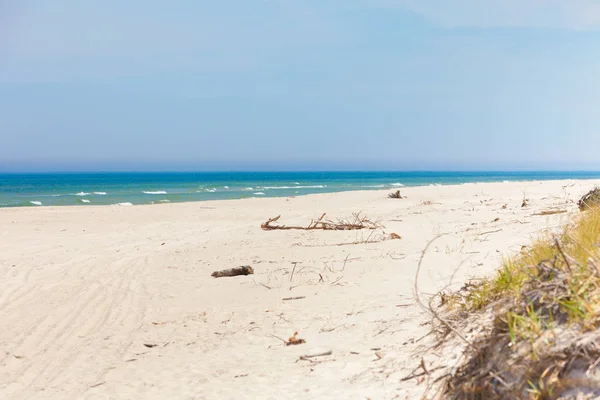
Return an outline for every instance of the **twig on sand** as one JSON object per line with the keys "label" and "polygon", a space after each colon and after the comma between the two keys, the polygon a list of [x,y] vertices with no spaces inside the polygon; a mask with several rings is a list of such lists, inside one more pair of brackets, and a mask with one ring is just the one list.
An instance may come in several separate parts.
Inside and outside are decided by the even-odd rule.
{"label": "twig on sand", "polygon": [[299,360],[304,360],[311,361],[310,359],[312,358],[326,356],[332,355],[332,351],[330,350],[328,351],[322,352],[320,353],[303,355],[299,357]]}
{"label": "twig on sand", "polygon": [[292,262],[293,266],[293,268],[290,278],[290,283],[292,282],[296,267],[298,262]]}
{"label": "twig on sand", "polygon": [[300,296],[296,297],[287,297],[282,299],[283,301],[296,300],[304,299],[307,297],[305,296]]}
{"label": "twig on sand", "polygon": [[490,231],[479,233],[478,236],[482,236],[487,234],[496,233],[501,231],[504,229],[498,229],[496,230]]}

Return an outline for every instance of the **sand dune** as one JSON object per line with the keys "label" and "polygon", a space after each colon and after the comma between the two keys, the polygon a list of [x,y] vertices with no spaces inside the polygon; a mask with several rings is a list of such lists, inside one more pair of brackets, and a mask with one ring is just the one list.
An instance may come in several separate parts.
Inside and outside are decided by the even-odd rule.
{"label": "sand dune", "polygon": [[[388,199],[386,190],[313,195],[295,198],[271,198],[127,207],[43,207],[0,210],[0,349],[0,399],[318,399],[367,399],[416,398],[425,390],[417,379],[401,380],[413,371],[433,339],[428,336],[430,317],[414,303],[413,283],[420,252],[429,240],[440,233],[451,233],[434,244],[424,264],[418,288],[424,298],[447,285],[459,287],[466,279],[494,272],[502,256],[516,252],[542,229],[552,229],[566,222],[577,209],[576,200],[599,181],[556,181],[544,182],[467,184],[459,186],[402,188],[406,200]],[[283,223],[304,225],[324,212],[332,218],[343,218],[360,211],[386,226],[380,231],[262,231],[259,224],[281,213]],[[252,265],[255,275],[214,279],[210,272],[242,265]],[[455,361],[456,353],[426,354],[429,365],[448,365]],[[296,331],[307,342],[293,347],[282,343]],[[375,240],[394,231],[404,239],[352,244]],[[566,214],[533,215],[552,208],[569,210]],[[299,360],[301,356],[332,351],[331,355]],[[530,207],[521,208],[523,197],[529,198]]]}

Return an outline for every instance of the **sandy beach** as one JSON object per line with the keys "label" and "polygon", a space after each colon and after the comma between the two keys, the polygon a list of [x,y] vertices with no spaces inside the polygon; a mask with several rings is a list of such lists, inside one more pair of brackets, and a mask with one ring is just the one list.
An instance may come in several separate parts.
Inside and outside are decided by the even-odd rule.
{"label": "sandy beach", "polygon": [[[368,191],[310,195],[293,198],[268,198],[138,206],[0,208],[0,399],[413,399],[423,395],[426,385],[418,378],[407,379],[424,358],[430,370],[458,363],[459,351],[428,352],[435,338],[429,335],[431,316],[415,303],[413,287],[417,265],[424,246],[438,234],[448,234],[434,243],[425,258],[417,288],[424,299],[444,288],[459,288],[466,280],[489,275],[499,267],[502,257],[517,253],[543,230],[560,228],[577,211],[577,199],[600,181],[565,181],[490,183],[402,188],[405,199],[388,199],[388,191]],[[280,214],[280,224],[304,226],[325,212],[330,219],[347,218],[359,212],[384,226],[379,230],[335,231],[263,231],[260,224]],[[255,275],[213,278],[212,271],[246,265],[252,266]],[[287,347],[283,342],[295,333],[307,343]],[[402,240],[380,240],[393,233],[401,236]],[[567,211],[551,215],[536,215],[547,210]],[[300,357],[332,352],[325,356]],[[530,206],[521,207],[525,197]]]}

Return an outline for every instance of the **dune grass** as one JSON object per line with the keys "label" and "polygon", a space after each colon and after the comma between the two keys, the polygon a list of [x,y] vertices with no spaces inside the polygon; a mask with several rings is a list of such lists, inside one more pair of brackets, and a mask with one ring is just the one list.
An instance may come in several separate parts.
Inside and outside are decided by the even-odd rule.
{"label": "dune grass", "polygon": [[496,275],[471,286],[467,290],[450,297],[450,306],[467,313],[489,311],[493,313],[493,326],[473,347],[477,349],[471,353],[468,360],[448,382],[447,391],[451,398],[481,399],[496,398],[521,398],[534,399],[557,398],[571,391],[587,393],[600,389],[600,379],[592,377],[600,361],[600,266],[600,212],[596,207],[581,214],[559,234],[542,237],[515,257],[504,261]]}

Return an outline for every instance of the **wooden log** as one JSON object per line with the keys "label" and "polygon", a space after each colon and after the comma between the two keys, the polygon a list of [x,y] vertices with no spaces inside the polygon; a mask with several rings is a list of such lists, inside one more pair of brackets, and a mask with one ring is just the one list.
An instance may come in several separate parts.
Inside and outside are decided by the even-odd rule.
{"label": "wooden log", "polygon": [[231,277],[235,276],[244,275],[254,274],[254,271],[252,267],[248,266],[239,266],[241,267],[237,267],[223,270],[219,271],[214,271],[211,275],[211,276],[216,278],[223,277]]}

